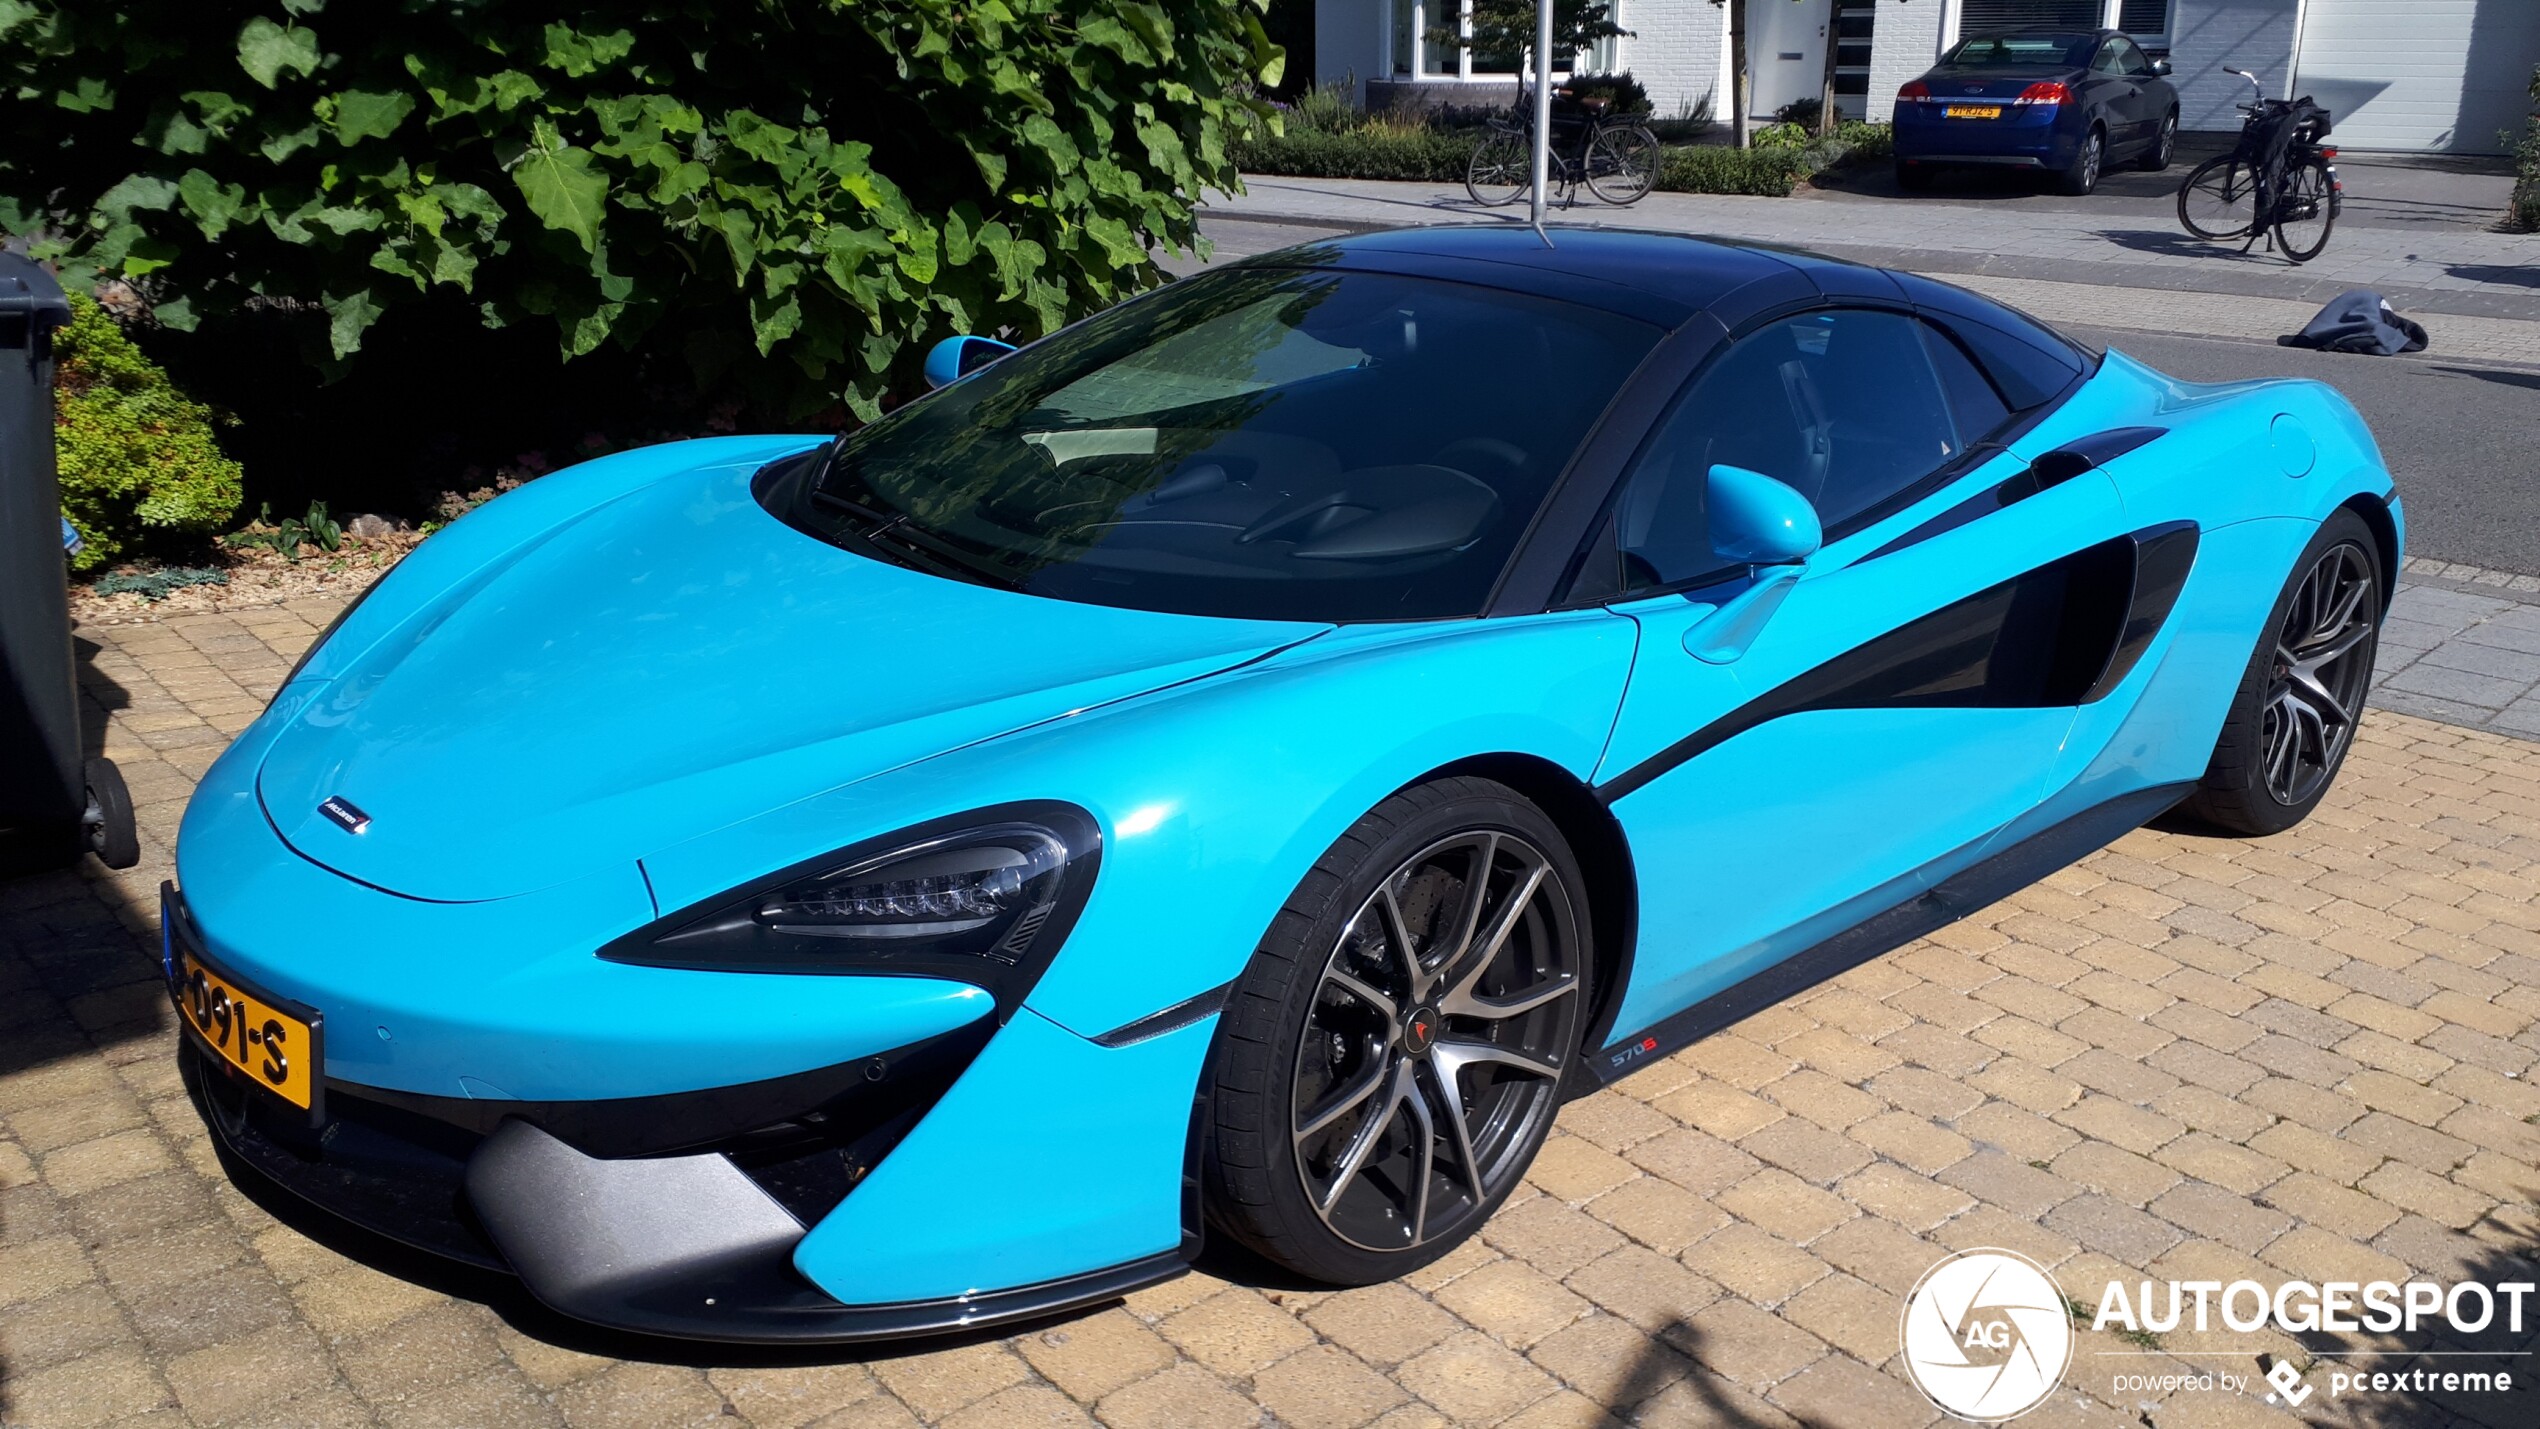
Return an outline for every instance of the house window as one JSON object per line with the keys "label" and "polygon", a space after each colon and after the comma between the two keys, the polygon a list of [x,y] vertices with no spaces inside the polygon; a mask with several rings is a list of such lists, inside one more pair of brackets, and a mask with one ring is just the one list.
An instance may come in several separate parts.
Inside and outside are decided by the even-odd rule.
{"label": "house window", "polygon": [[2151,48],[2167,49],[2172,0],[1962,0],[1958,16],[1956,37],[2020,28],[2119,29]]}
{"label": "house window", "polygon": [[2053,27],[2088,30],[2103,26],[2108,0],[1961,0],[1958,32],[1961,37],[1987,32],[2034,27]]}
{"label": "house window", "polygon": [[2169,44],[2172,0],[2121,0],[2113,27],[2125,32],[2145,48],[2165,51]]}
{"label": "house window", "polygon": [[[1519,53],[1474,49],[1439,42],[1428,33],[1432,27],[1445,24],[1449,16],[1469,34],[1470,0],[1392,0],[1388,68],[1396,78],[1426,81],[1507,80],[1518,76],[1525,61]],[[1583,53],[1589,63],[1603,70],[1620,64],[1619,40],[1608,38]],[[1557,74],[1575,73],[1580,56],[1554,55],[1552,70]]]}

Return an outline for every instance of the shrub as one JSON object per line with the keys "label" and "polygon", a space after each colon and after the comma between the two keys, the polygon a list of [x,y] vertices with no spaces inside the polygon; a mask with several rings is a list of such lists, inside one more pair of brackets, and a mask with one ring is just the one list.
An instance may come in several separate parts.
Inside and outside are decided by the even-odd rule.
{"label": "shrub", "polygon": [[1653,110],[1645,86],[1627,70],[1610,73],[1577,75],[1559,87],[1568,89],[1573,95],[1583,99],[1601,97],[1610,99],[1613,113],[1647,115]]}
{"label": "shrub", "polygon": [[1823,115],[1823,96],[1810,96],[1782,106],[1774,112],[1777,124],[1791,124],[1813,133]]}
{"label": "shrub", "polygon": [[208,537],[233,518],[242,498],[240,467],[222,452],[214,436],[216,413],[175,389],[164,372],[141,353],[96,302],[74,292],[71,323],[56,335],[56,444],[64,511],[83,541],[70,563],[76,571],[96,570],[144,546],[178,544]]}
{"label": "shrub", "polygon": [[436,294],[466,294],[487,325],[551,324],[566,355],[646,341],[686,352],[701,377],[723,373],[800,411],[837,399],[869,417],[889,390],[914,390],[925,344],[952,330],[1035,335],[1161,279],[1152,252],[1194,246],[1197,195],[1238,181],[1225,153],[1230,119],[1259,107],[1228,82],[1277,83],[1282,62],[1250,0],[1039,0],[959,6],[936,0],[601,0],[560,8],[476,2],[325,7],[324,0],[0,0],[0,230],[54,236],[73,273],[131,278],[172,328],[254,305],[307,313],[315,358],[340,366],[383,315]]}
{"label": "shrub", "polygon": [[1234,145],[1234,157],[1246,172],[1268,175],[1332,178],[1462,182],[1477,139],[1475,135],[1442,133],[1425,129],[1371,127],[1347,132],[1310,131],[1251,138]]}
{"label": "shrub", "polygon": [[229,574],[220,568],[176,566],[136,572],[116,572],[100,577],[91,584],[91,594],[102,596],[130,593],[140,595],[148,603],[163,600],[174,590],[197,586],[226,586],[229,582]]}
{"label": "shrub", "polygon": [[1691,146],[1664,150],[1656,187],[1672,192],[1787,197],[1800,179],[1814,168],[1804,150],[1785,148],[1757,148],[1742,150],[1721,146]]}
{"label": "shrub", "polygon": [[2535,69],[2530,89],[2531,98],[2535,101],[2535,110],[2515,147],[2518,177],[2511,201],[2511,220],[2524,231],[2540,230],[2540,69]]}

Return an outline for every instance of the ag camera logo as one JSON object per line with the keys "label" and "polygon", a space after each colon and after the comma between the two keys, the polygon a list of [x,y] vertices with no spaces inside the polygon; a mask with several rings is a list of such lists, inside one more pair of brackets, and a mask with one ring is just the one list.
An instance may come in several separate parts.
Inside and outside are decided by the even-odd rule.
{"label": "ag camera logo", "polygon": [[2037,1263],[2008,1249],[1973,1249],[1946,1258],[1924,1274],[1907,1299],[1901,1330],[1906,1367],[1913,1384],[1942,1411],[1972,1422],[2001,1422],[2039,1406],[2057,1388],[2071,1361],[2074,1336],[2067,1303],[2052,1277]]}

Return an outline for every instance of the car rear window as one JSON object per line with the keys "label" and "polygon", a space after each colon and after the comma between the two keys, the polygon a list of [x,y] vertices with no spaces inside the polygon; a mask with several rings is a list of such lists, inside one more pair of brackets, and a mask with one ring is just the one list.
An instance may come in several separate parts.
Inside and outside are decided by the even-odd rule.
{"label": "car rear window", "polygon": [[1947,65],[1988,68],[2085,66],[2096,45],[2096,37],[2078,34],[2019,34],[1976,36],[1963,40],[1943,61]]}

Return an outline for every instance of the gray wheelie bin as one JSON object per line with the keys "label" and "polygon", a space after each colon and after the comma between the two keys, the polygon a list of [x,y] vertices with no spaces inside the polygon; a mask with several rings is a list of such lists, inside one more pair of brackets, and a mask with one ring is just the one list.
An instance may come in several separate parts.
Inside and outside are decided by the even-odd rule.
{"label": "gray wheelie bin", "polygon": [[55,462],[52,333],[69,321],[68,301],[52,275],[23,256],[0,251],[0,876],[63,866],[92,851],[112,867],[131,867],[139,858],[129,794],[111,761],[84,757],[67,604],[64,531]]}

